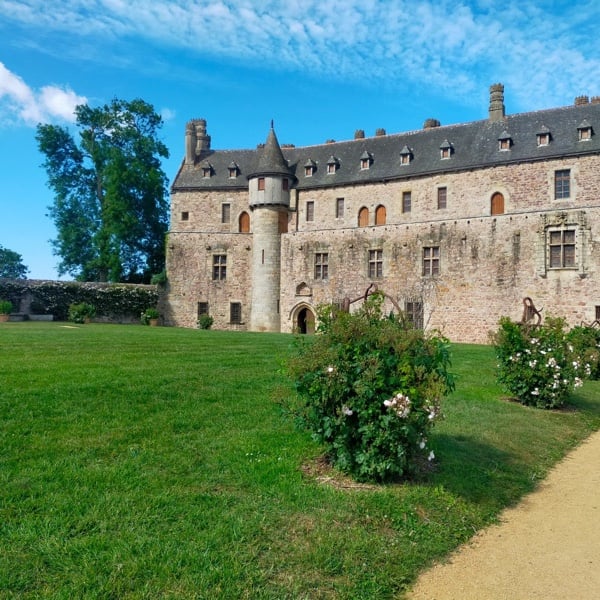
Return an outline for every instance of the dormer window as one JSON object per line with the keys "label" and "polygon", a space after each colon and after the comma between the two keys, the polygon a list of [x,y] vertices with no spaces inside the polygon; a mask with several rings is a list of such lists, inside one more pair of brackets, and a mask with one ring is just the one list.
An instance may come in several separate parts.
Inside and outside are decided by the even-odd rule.
{"label": "dormer window", "polygon": [[233,160],[229,165],[228,169],[229,171],[229,178],[235,178],[239,175],[240,169],[239,171],[239,166]]}
{"label": "dormer window", "polygon": [[366,151],[361,155],[360,160],[360,166],[361,170],[365,170],[369,169],[372,162],[373,162],[373,158],[371,154]]}
{"label": "dormer window", "polygon": [[579,141],[587,141],[592,139],[592,135],[593,133],[591,124],[585,119],[578,127]]}
{"label": "dormer window", "polygon": [[400,154],[400,164],[403,165],[407,165],[411,163],[413,156],[411,149],[406,145],[401,149]]}
{"label": "dormer window", "polygon": [[304,166],[305,173],[305,177],[312,177],[313,175],[316,171],[317,166],[315,162],[311,159],[308,159]]}
{"label": "dormer window", "polygon": [[211,164],[207,161],[205,161],[202,165],[202,169],[203,177],[205,178],[209,178],[212,176],[213,172],[213,168]]}
{"label": "dormer window", "polygon": [[507,131],[503,131],[498,139],[499,145],[499,151],[505,151],[510,150],[512,146],[512,139],[510,135]]}
{"label": "dormer window", "polygon": [[327,164],[327,173],[330,174],[335,174],[337,170],[339,167],[339,163],[338,159],[334,156],[332,156],[328,159]]}
{"label": "dormer window", "polygon": [[550,141],[550,131],[547,127],[543,126],[538,130],[536,136],[537,146],[545,146],[549,145]]}
{"label": "dormer window", "polygon": [[440,146],[440,155],[441,159],[449,159],[453,153],[453,148],[451,144],[448,140],[444,140],[444,141]]}

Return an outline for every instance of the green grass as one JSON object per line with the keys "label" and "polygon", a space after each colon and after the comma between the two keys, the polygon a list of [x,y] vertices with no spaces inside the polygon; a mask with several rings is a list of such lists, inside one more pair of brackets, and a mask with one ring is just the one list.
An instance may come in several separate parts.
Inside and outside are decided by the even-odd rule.
{"label": "green grass", "polygon": [[528,492],[566,452],[600,426],[600,384],[588,381],[573,399],[572,409],[548,413],[506,401],[495,381],[493,350],[487,346],[454,346],[453,370],[457,375],[457,391],[443,403],[446,418],[436,426],[431,441],[438,460],[435,470],[421,481],[399,485],[353,487],[329,472],[339,485],[325,484],[307,472],[321,450],[283,414],[279,402],[290,390],[279,369],[292,341],[291,336],[106,325],[70,327],[57,323],[7,323],[0,326],[0,598],[114,599],[137,598],[261,599],[340,598],[397,598],[431,560],[442,557]]}

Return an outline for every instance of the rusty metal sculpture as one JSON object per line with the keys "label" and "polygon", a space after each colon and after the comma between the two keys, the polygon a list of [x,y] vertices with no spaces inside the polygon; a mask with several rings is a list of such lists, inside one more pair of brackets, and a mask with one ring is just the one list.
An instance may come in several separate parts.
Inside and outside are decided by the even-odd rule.
{"label": "rusty metal sculpture", "polygon": [[363,295],[353,299],[351,299],[347,296],[343,299],[340,307],[343,312],[350,312],[350,305],[361,300],[365,302],[369,296],[373,294],[378,293],[382,295],[392,303],[398,314],[402,314],[401,310],[395,299],[388,294],[384,292],[378,288],[377,284],[371,283]]}
{"label": "rusty metal sculpture", "polygon": [[521,322],[522,325],[532,326],[534,327],[540,325],[542,320],[541,310],[544,308],[538,310],[530,297],[523,298],[523,303],[524,307]]}

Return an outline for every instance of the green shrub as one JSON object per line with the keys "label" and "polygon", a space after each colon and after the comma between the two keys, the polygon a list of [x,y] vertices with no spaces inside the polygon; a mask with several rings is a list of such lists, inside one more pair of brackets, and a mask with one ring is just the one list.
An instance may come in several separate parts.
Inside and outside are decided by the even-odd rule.
{"label": "green shrub", "polygon": [[562,406],[574,389],[582,384],[582,378],[590,375],[590,365],[584,364],[565,334],[565,319],[559,318],[547,317],[544,323],[538,326],[526,326],[512,321],[507,317],[502,317],[499,323],[499,329],[492,337],[498,361],[498,379],[505,389],[523,404],[543,408],[554,408]]}
{"label": "green shrub", "polygon": [[211,328],[214,322],[213,318],[207,314],[201,314],[198,320],[198,327],[201,329],[207,330]]}
{"label": "green shrub", "polygon": [[600,329],[588,326],[576,326],[566,336],[574,348],[574,352],[580,356],[582,361],[589,366],[589,378],[595,380],[600,380]]}
{"label": "green shrub", "polygon": [[13,309],[13,305],[11,301],[5,300],[0,300],[0,314],[9,314],[11,313]]}
{"label": "green shrub", "polygon": [[94,306],[90,304],[86,303],[74,303],[69,306],[68,316],[68,320],[75,323],[84,323],[96,315],[96,310]]}
{"label": "green shrub", "polygon": [[449,345],[445,338],[435,335],[429,336],[413,328],[399,316],[382,314],[383,296],[374,293],[355,314],[341,312],[331,306],[319,307],[319,326],[316,336],[298,336],[295,351],[288,365],[288,372],[294,382],[300,402],[296,408],[301,424],[309,429],[317,440],[326,446],[330,460],[336,467],[360,480],[393,480],[414,474],[425,459],[433,460],[434,456],[427,446],[427,436],[435,420],[440,417],[440,399],[454,388],[453,376],[447,370],[450,364]]}
{"label": "green shrub", "polygon": [[142,312],[140,320],[145,325],[149,325],[151,320],[155,320],[159,318],[159,311],[155,307],[151,307]]}

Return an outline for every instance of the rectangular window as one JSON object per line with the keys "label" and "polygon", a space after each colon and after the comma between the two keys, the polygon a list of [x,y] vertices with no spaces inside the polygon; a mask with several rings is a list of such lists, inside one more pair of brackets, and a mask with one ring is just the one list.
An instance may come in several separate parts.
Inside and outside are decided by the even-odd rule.
{"label": "rectangular window", "polygon": [[431,276],[438,275],[440,271],[440,250],[439,246],[435,246],[431,247],[423,247],[423,275],[427,276]]}
{"label": "rectangular window", "polygon": [[223,254],[214,254],[213,257],[213,272],[212,279],[216,281],[225,280],[226,278],[226,262],[227,256]]}
{"label": "rectangular window", "polygon": [[437,205],[438,209],[446,209],[447,207],[447,188],[445,187],[441,187],[437,189]]}
{"label": "rectangular window", "polygon": [[316,280],[328,280],[328,253],[315,253],[315,274],[314,276]]}
{"label": "rectangular window", "polygon": [[258,180],[258,190],[260,191],[264,191],[265,189],[265,178],[263,177],[259,177]]}
{"label": "rectangular window", "polygon": [[411,192],[409,191],[405,191],[402,195],[402,211],[403,213],[407,213],[411,212]]}
{"label": "rectangular window", "polygon": [[183,211],[181,214],[181,221],[188,221],[189,219],[189,212],[187,211]]}
{"label": "rectangular window", "polygon": [[598,305],[596,305],[595,308],[595,320],[600,321],[600,306]]}
{"label": "rectangular window", "polygon": [[337,198],[336,201],[336,218],[343,218],[344,214],[344,198]]}
{"label": "rectangular window", "polygon": [[560,170],[555,171],[555,199],[562,199],[570,197],[570,169]]}
{"label": "rectangular window", "polygon": [[576,266],[575,257],[575,230],[569,229],[570,230],[549,231],[549,264],[550,268],[571,268]]}
{"label": "rectangular window", "polygon": [[242,310],[241,303],[237,302],[231,302],[230,305],[230,324],[242,324]]}
{"label": "rectangular window", "polygon": [[419,329],[423,329],[423,305],[422,301],[418,300],[407,300],[405,303],[405,311],[408,321],[412,324],[414,328]]}
{"label": "rectangular window", "polygon": [[229,203],[223,203],[221,206],[221,222],[224,223],[229,223],[230,219],[231,207]]}
{"label": "rectangular window", "polygon": [[198,309],[197,314],[198,318],[202,316],[203,315],[208,315],[209,313],[209,306],[208,302],[198,302]]}
{"label": "rectangular window", "polygon": [[368,275],[370,279],[381,278],[383,275],[383,255],[382,250],[369,250]]}
{"label": "rectangular window", "polygon": [[314,201],[307,201],[306,206],[306,221],[313,221],[314,219]]}
{"label": "rectangular window", "polygon": [[289,189],[289,181],[287,178],[283,178],[282,181],[282,190],[284,191],[288,191]]}

